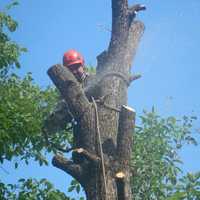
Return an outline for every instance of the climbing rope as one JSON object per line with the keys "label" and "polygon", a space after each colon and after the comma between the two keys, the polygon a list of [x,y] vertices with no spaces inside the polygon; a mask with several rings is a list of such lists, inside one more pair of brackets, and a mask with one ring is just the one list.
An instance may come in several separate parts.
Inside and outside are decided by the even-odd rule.
{"label": "climbing rope", "polygon": [[96,124],[96,128],[98,139],[99,146],[100,152],[101,161],[102,169],[103,178],[105,193],[105,200],[107,199],[107,193],[108,195],[107,190],[106,178],[105,169],[105,165],[103,153],[102,144],[100,132],[99,123],[98,112],[97,105],[93,97],[92,96],[92,101],[94,105],[95,110]]}

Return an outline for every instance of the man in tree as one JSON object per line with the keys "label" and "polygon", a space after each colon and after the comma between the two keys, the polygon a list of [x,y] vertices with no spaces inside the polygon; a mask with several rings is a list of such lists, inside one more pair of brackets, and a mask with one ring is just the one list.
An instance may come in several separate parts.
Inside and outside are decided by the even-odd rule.
{"label": "man in tree", "polygon": [[[69,111],[68,107],[66,103],[62,98],[57,104],[55,109],[47,118],[44,125],[45,129],[48,134],[53,134],[57,132],[58,131],[63,130],[66,126],[66,124],[72,122],[73,118],[72,114]],[[79,52],[73,49],[66,51],[63,56],[63,66],[69,69],[72,74],[74,75],[77,80],[82,86],[84,89],[86,86],[89,78],[89,74],[87,72],[86,74],[84,63],[85,63],[84,58]]]}

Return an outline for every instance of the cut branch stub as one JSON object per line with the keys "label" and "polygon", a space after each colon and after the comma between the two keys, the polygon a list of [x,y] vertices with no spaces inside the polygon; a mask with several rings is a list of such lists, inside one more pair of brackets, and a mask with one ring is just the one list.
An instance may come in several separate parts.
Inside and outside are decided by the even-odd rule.
{"label": "cut branch stub", "polygon": [[119,200],[123,200],[127,199],[125,197],[125,174],[122,172],[118,172],[115,177],[116,179],[117,191],[117,195]]}
{"label": "cut branch stub", "polygon": [[142,77],[142,75],[140,74],[133,74],[135,75],[131,75],[129,78],[129,81],[130,83]]}
{"label": "cut branch stub", "polygon": [[124,179],[125,175],[122,171],[120,171],[116,173],[115,178],[118,179]]}

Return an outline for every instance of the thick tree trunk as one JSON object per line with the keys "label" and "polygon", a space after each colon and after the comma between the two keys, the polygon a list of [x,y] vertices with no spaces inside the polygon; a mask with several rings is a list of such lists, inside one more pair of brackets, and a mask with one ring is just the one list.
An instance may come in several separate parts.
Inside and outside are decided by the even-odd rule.
{"label": "thick tree trunk", "polygon": [[[128,0],[112,0],[112,31],[111,40],[107,51],[105,51],[97,57],[98,63],[96,77],[90,88],[84,91],[69,70],[60,65],[55,65],[49,69],[48,74],[56,86],[67,103],[69,111],[74,117],[77,123],[73,131],[74,135],[74,143],[73,160],[68,160],[60,155],[56,155],[53,159],[53,165],[63,170],[71,175],[78,180],[85,190],[86,194],[88,200],[132,200],[130,181],[131,173],[130,164],[132,145],[132,138],[134,126],[135,115],[135,111],[127,106],[127,89],[130,83],[135,77],[130,76],[130,67],[143,31],[144,27],[142,23],[134,20],[136,12],[144,9],[144,7],[139,5],[128,7]],[[91,96],[86,96],[85,92]],[[94,101],[92,96],[96,97]]]}

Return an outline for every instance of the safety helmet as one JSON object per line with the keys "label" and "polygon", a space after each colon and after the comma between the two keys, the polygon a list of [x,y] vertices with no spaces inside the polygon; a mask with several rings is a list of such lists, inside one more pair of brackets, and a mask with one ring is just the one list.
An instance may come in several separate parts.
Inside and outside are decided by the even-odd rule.
{"label": "safety helmet", "polygon": [[65,51],[63,58],[63,65],[67,67],[69,67],[71,65],[77,64],[81,64],[83,67],[84,63],[84,59],[82,55],[80,53],[75,50],[70,50],[66,52]]}

